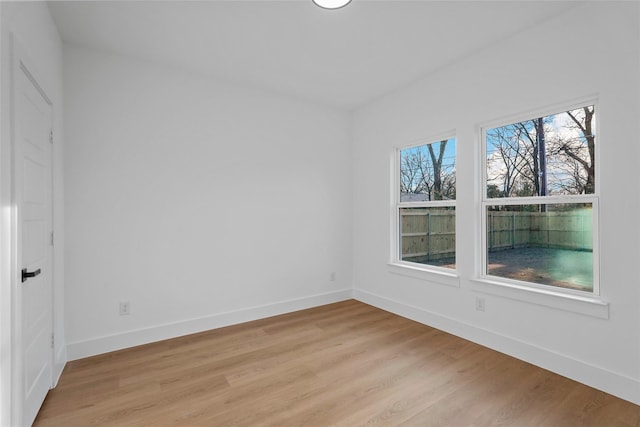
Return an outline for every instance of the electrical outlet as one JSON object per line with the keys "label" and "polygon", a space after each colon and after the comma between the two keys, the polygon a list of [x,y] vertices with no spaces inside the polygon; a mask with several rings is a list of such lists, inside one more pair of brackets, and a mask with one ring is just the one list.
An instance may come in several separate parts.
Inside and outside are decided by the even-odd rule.
{"label": "electrical outlet", "polygon": [[485,299],[481,297],[476,297],[475,300],[475,309],[478,311],[484,312],[485,310]]}
{"label": "electrical outlet", "polygon": [[119,315],[121,316],[126,315],[130,315],[130,302],[126,301],[128,302],[120,302],[119,305]]}
{"label": "electrical outlet", "polygon": [[331,272],[330,277],[330,281],[336,281],[336,274],[335,272]]}

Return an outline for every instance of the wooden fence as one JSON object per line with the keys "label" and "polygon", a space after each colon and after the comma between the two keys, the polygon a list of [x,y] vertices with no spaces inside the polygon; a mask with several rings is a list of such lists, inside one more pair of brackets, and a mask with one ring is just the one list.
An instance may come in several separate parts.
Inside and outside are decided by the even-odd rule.
{"label": "wooden fence", "polygon": [[455,212],[447,209],[409,209],[401,209],[401,225],[402,259],[417,262],[424,262],[455,257]]}
{"label": "wooden fence", "polygon": [[488,225],[487,242],[490,250],[497,250],[524,247],[543,247],[587,251],[591,251],[593,247],[592,222],[592,213],[590,209],[582,209],[565,212],[489,212],[487,219]]}
{"label": "wooden fence", "polygon": [[[546,212],[513,212],[489,211],[487,218],[487,243],[490,251],[530,247],[543,247],[587,251],[591,251],[593,247],[592,222],[592,213],[590,208],[565,212],[558,211]],[[400,211],[402,259],[417,262],[434,261],[455,258],[455,212],[446,208],[436,209],[407,208]]]}

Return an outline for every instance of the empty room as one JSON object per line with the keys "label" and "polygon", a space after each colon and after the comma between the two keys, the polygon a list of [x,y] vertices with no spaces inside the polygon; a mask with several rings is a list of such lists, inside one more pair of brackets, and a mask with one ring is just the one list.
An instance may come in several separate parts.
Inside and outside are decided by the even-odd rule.
{"label": "empty room", "polygon": [[640,178],[635,176],[640,155],[640,1],[414,0],[0,1],[0,99],[0,426],[597,426],[640,426]]}

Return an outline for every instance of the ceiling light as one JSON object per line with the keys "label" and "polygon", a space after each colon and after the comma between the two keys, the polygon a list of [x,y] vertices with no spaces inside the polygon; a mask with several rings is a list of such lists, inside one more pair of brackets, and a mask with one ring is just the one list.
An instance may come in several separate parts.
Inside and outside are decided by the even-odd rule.
{"label": "ceiling light", "polygon": [[350,3],[351,0],[312,0],[316,5],[322,8],[327,9],[338,9],[343,7]]}

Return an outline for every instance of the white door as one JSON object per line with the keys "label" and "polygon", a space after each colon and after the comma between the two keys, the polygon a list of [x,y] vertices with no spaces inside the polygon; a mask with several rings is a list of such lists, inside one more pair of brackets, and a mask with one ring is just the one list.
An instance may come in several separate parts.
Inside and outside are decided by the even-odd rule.
{"label": "white door", "polygon": [[15,76],[14,84],[15,180],[15,195],[17,210],[18,241],[17,246],[19,267],[18,276],[18,307],[17,320],[21,370],[20,384],[16,387],[20,394],[22,405],[22,423],[27,426],[32,424],[52,383],[52,323],[52,182],[51,153],[52,105],[24,65],[20,64]]}

